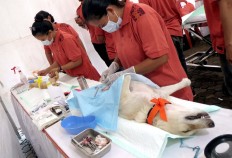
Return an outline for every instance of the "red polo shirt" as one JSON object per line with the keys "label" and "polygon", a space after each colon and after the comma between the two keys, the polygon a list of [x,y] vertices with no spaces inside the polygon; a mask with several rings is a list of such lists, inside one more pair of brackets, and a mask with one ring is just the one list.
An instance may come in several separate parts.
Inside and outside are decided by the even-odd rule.
{"label": "red polo shirt", "polygon": [[105,39],[106,47],[109,59],[111,60],[115,59],[116,55],[116,50],[114,42],[112,35],[112,34],[109,33],[104,31]]}
{"label": "red polo shirt", "polygon": [[[121,62],[123,67],[126,68],[137,65],[146,59],[149,58],[153,59],[158,58],[164,55],[168,55],[168,61],[164,64],[159,67],[155,70],[145,75],[148,78],[160,86],[165,86],[173,84],[180,82],[184,78],[188,78],[182,67],[179,60],[173,43],[169,33],[162,18],[152,8],[147,5],[143,4],[135,4],[127,0],[124,10],[122,19],[122,23],[119,30],[113,33],[112,33],[114,40],[118,57]],[[184,99],[189,100],[193,100],[192,92],[190,87],[186,87],[173,94],[173,96]]]}
{"label": "red polo shirt", "polygon": [[[69,25],[64,23],[55,23],[55,28],[53,29],[58,30],[60,30],[70,34],[77,38],[79,38],[79,36],[77,32]],[[45,52],[46,53],[52,53],[49,47],[50,46],[44,46]]]}
{"label": "red polo shirt", "polygon": [[98,36],[103,36],[105,37],[105,41],[107,53],[110,60],[113,60],[116,56],[116,51],[114,41],[112,36],[113,35],[101,29],[96,27],[95,34]]}
{"label": "red polo shirt", "polygon": [[[90,34],[91,42],[97,44],[101,44],[103,43],[97,40],[97,35],[96,37],[95,31],[96,27],[93,26],[88,24],[89,23],[86,23],[88,30]],[[79,16],[84,22],[85,20],[83,16],[82,9],[82,4],[77,8],[76,12],[77,16]]]}
{"label": "red polo shirt", "polygon": [[225,49],[224,38],[222,24],[221,22],[219,9],[218,0],[204,0],[205,14],[206,12],[207,21],[210,32],[211,39],[214,50],[219,53],[224,53]]}
{"label": "red polo shirt", "polygon": [[152,7],[156,12],[160,14],[163,19],[170,34],[176,36],[182,36],[182,21],[181,16],[178,9],[176,4],[176,0],[139,0],[140,3],[144,3]]}
{"label": "red polo shirt", "polygon": [[48,47],[52,50],[54,59],[61,66],[66,64],[72,61],[76,61],[81,58],[82,60],[82,64],[72,69],[66,70],[65,71],[68,75],[73,76],[80,76],[82,75],[87,78],[94,80],[99,81],[100,76],[97,71],[92,65],[87,55],[87,54],[76,37],[72,36],[73,35],[58,30],[55,37],[54,42]]}

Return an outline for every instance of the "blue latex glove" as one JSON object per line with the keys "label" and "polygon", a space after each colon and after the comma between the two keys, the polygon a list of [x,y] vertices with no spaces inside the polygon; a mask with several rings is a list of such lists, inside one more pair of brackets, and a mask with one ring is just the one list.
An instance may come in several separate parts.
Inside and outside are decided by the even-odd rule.
{"label": "blue latex glove", "polygon": [[134,66],[131,67],[123,71],[118,72],[110,75],[106,77],[107,78],[103,81],[101,82],[105,84],[106,84],[107,88],[108,87],[118,78],[124,74],[129,73],[136,73],[134,67]]}

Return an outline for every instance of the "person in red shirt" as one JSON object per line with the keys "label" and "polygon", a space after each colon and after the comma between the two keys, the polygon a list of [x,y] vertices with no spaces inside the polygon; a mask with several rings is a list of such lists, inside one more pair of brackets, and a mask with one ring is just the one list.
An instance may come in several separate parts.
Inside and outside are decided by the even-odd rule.
{"label": "person in red shirt", "polygon": [[187,74],[187,68],[184,54],[183,53],[183,38],[182,21],[180,13],[176,3],[177,3],[176,0],[139,0],[140,3],[142,3],[146,4],[150,6],[162,17],[171,36],[174,44],[176,48],[181,64]]}
{"label": "person in red shirt", "polygon": [[108,66],[113,62],[116,56],[116,50],[112,35],[109,33],[101,29],[96,27],[95,33],[97,37],[98,40],[102,40],[105,41],[106,47],[107,52],[109,60],[110,60],[110,64]]}
{"label": "person in red shirt", "polygon": [[38,75],[45,75],[49,73],[52,73],[61,69],[65,71],[68,75],[73,76],[83,76],[90,79],[98,81],[100,77],[100,76],[97,71],[92,65],[88,57],[86,52],[81,45],[80,41],[76,40],[78,39],[72,35],[67,33],[60,30],[54,30],[52,24],[48,21],[45,20],[41,22],[34,22],[31,28],[32,34],[35,38],[39,40],[45,45],[49,46],[49,47],[53,53],[54,63],[47,68],[38,72]]}
{"label": "person in red shirt", "polygon": [[98,30],[96,30],[97,28],[88,24],[85,20],[82,13],[82,6],[83,0],[79,0],[81,3],[79,7],[78,7],[76,11],[77,17],[75,19],[76,23],[81,27],[88,30],[90,34],[91,40],[92,43],[95,49],[99,55],[106,64],[108,66],[112,63],[112,59],[111,61],[108,55],[107,48],[107,43],[106,43],[104,34],[102,35],[99,34],[97,35]]}
{"label": "person in red shirt", "polygon": [[[55,22],[55,20],[53,16],[49,13],[45,11],[42,10],[38,12],[34,18],[34,20],[38,22],[40,21],[47,20],[52,23],[54,29],[57,30],[59,29],[60,30],[70,34],[77,38],[81,43],[81,44],[84,49],[84,46],[82,42],[79,37],[78,33],[69,25],[65,23],[59,23]],[[51,66],[53,63],[53,57],[52,52],[48,46],[44,46],[45,54],[48,61]]]}
{"label": "person in red shirt", "polygon": [[214,50],[219,54],[221,64],[221,68],[224,76],[223,92],[225,95],[229,95],[232,96],[232,22],[231,18],[232,12],[232,1],[230,0],[204,0],[204,4],[207,21],[210,32],[211,39]]}
{"label": "person in red shirt", "polygon": [[[102,82],[109,85],[122,74],[127,73],[135,73],[142,74],[160,86],[164,86],[177,83],[187,76],[179,61],[174,44],[162,18],[160,16],[156,11],[147,5],[143,4],[136,4],[129,1],[107,0],[85,0],[83,3],[83,13],[84,17],[90,24],[101,28],[109,33],[112,33],[114,40],[117,53],[117,56],[115,60],[101,77]],[[180,90],[172,95],[176,97],[193,101],[193,96],[190,86]],[[118,72],[116,72],[121,65],[125,70]]]}

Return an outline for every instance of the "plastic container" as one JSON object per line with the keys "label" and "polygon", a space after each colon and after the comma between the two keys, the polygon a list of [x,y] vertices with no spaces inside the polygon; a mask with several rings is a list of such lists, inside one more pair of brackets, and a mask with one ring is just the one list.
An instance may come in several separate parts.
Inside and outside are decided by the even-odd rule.
{"label": "plastic container", "polygon": [[20,81],[24,84],[28,84],[28,81],[26,75],[21,71],[19,67],[14,66],[11,70],[15,71],[14,72],[14,74],[16,74],[16,70],[18,70],[19,76]]}
{"label": "plastic container", "polygon": [[[99,158],[103,157],[106,153],[110,151],[111,147],[111,143],[112,143],[111,139],[92,129],[86,129],[86,130],[75,136],[71,141],[73,145],[87,157],[90,158]],[[101,135],[99,136],[106,138],[108,141],[108,143],[98,151],[96,152],[92,152],[87,150],[86,151],[84,147],[80,145],[80,143],[83,139],[87,137],[87,136],[96,137],[97,135]]]}
{"label": "plastic container", "polygon": [[83,90],[89,88],[86,80],[84,76],[80,76],[76,78],[78,79],[77,80],[81,88],[81,90]]}
{"label": "plastic container", "polygon": [[91,128],[95,128],[96,126],[96,120],[95,116],[91,116],[81,117],[71,115],[67,117],[62,120],[61,125],[69,134],[75,135],[81,132],[86,129]]}
{"label": "plastic container", "polygon": [[28,84],[28,82],[27,78],[20,69],[18,72],[19,72],[20,80],[22,83],[27,84]]}

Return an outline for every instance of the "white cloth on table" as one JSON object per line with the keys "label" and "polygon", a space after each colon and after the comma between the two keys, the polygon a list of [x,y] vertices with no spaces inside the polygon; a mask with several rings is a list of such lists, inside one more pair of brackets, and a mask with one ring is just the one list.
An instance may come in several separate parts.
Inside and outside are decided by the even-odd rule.
{"label": "white cloth on table", "polygon": [[59,158],[63,158],[63,157],[57,149],[52,143],[47,136],[43,132],[38,130],[38,128],[32,121],[32,120],[28,114],[24,111],[22,107],[22,103],[17,100],[19,98],[15,98],[15,96],[11,95],[11,99],[14,106],[15,111],[20,124],[20,126],[28,141],[29,140],[30,141],[35,151],[37,156],[40,158],[52,158],[50,157]]}

